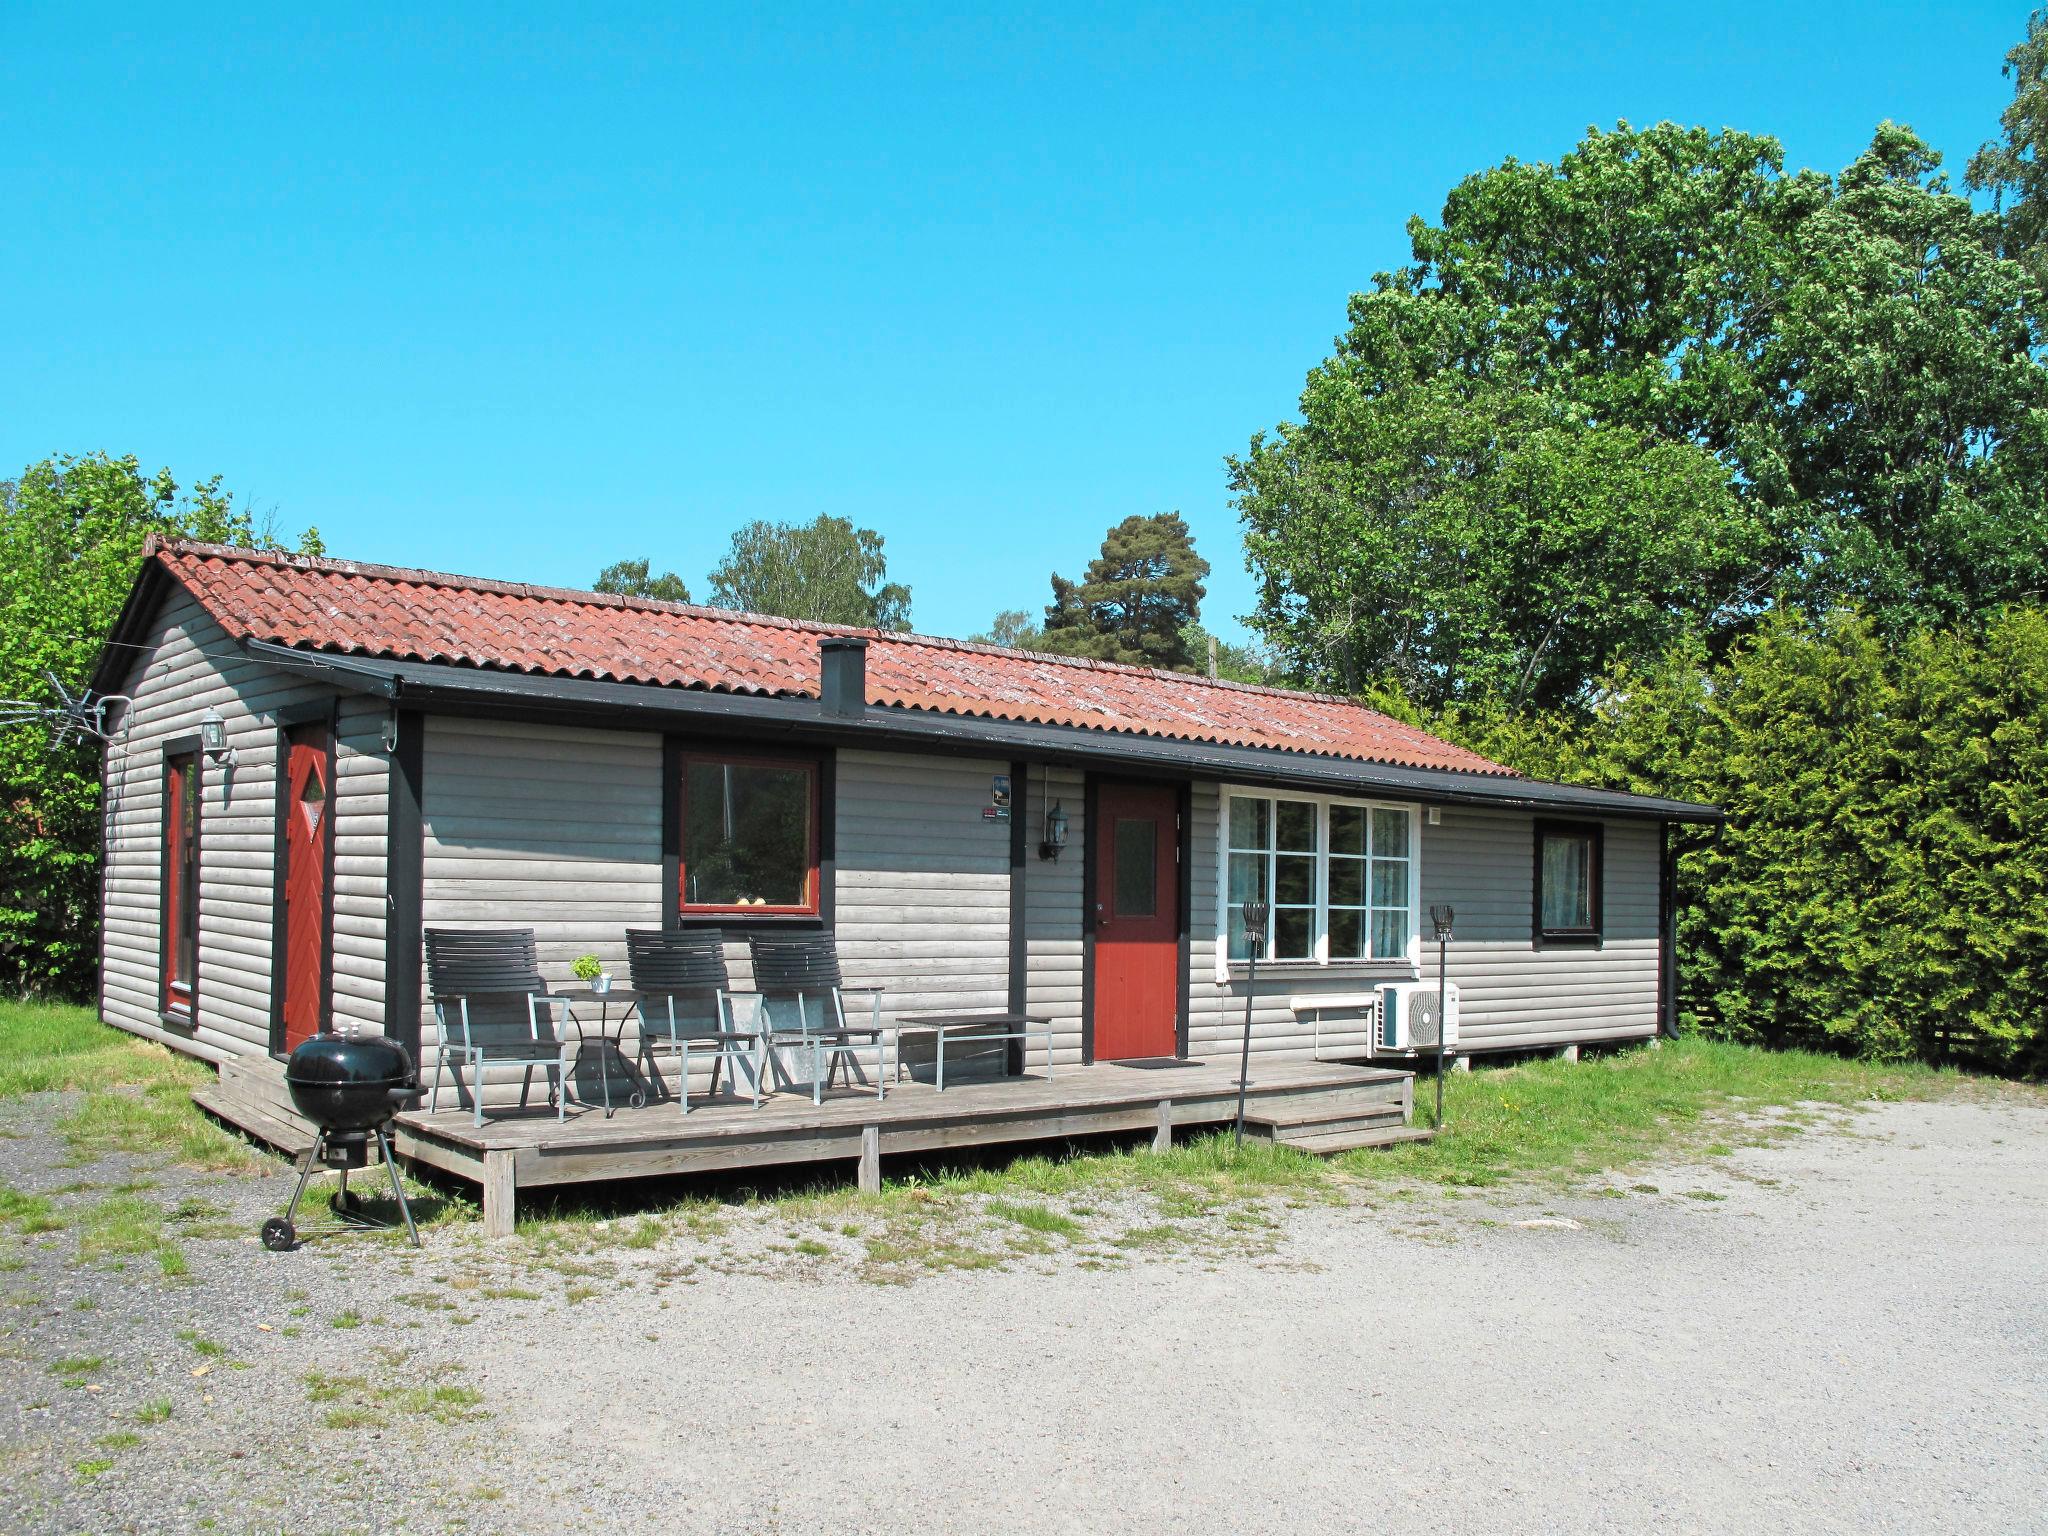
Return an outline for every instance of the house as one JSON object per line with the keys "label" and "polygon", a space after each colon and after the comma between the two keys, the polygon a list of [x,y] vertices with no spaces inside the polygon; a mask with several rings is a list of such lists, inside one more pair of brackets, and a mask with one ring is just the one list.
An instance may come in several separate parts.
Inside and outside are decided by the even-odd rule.
{"label": "house", "polygon": [[422,928],[531,925],[550,977],[586,950],[622,967],[626,926],[713,925],[725,933],[742,977],[746,934],[786,929],[834,932],[850,979],[883,987],[891,1012],[988,1008],[1051,1016],[1051,1046],[1026,1042],[1024,1071],[1128,1060],[1234,1058],[1248,988],[1241,902],[1254,892],[1272,903],[1272,933],[1253,999],[1253,1062],[1407,1063],[1377,1049],[1380,988],[1437,975],[1428,908],[1456,909],[1447,973],[1460,992],[1462,1054],[1652,1038],[1671,1019],[1670,828],[1719,818],[1710,806],[1537,782],[1347,700],[928,638],[350,562],[154,539],[93,682],[117,707],[107,755],[102,1012],[108,1022],[221,1064],[269,1064],[321,1026],[352,1024],[434,1050],[435,1017],[422,992]]}

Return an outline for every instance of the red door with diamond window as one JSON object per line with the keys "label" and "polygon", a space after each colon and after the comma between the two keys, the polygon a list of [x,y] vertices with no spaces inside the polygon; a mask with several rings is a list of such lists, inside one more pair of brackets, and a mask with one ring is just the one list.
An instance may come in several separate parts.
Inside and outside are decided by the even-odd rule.
{"label": "red door with diamond window", "polygon": [[329,798],[330,740],[326,725],[295,726],[287,733],[285,847],[284,1046],[287,1052],[325,1026],[327,1008],[328,848],[332,833]]}
{"label": "red door with diamond window", "polygon": [[1093,864],[1094,982],[1093,990],[1094,1058],[1107,1061],[1176,1056],[1178,1051],[1180,910],[1178,868],[1178,792],[1171,786],[1104,783],[1098,789],[1090,841]]}

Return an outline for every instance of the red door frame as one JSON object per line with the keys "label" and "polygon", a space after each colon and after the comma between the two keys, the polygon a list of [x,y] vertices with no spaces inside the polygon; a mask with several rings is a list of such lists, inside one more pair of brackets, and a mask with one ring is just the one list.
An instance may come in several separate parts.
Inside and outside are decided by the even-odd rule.
{"label": "red door frame", "polygon": [[[277,836],[273,976],[273,1051],[282,1054],[332,1022],[334,824],[337,804],[335,732],[325,711],[317,718],[286,725],[279,731]],[[299,801],[308,776],[318,773],[324,797],[316,827],[310,823]]]}
{"label": "red door frame", "polygon": [[[1189,858],[1190,792],[1186,781],[1105,779],[1089,776],[1084,792],[1083,965],[1083,1055],[1086,1062],[1188,1054],[1189,979]],[[1136,932],[1120,938],[1121,923],[1111,911],[1113,876],[1111,856],[1118,810],[1141,811],[1149,806],[1164,833],[1156,842],[1155,892],[1173,907],[1150,923],[1139,921]],[[1105,1033],[1098,1028],[1098,1014],[1104,1004],[1118,1001],[1115,949],[1132,945],[1152,951],[1139,962],[1151,972],[1139,985],[1154,997],[1163,992],[1171,1001],[1171,1024],[1155,1016],[1149,1032],[1142,1025],[1127,1030],[1118,1022]]]}
{"label": "red door frame", "polygon": [[[166,743],[163,767],[160,897],[160,964],[159,1015],[167,1026],[190,1030],[196,1022],[198,1001],[197,952],[198,879],[203,795],[203,760],[198,737]],[[189,919],[196,933],[189,973],[180,981],[176,975],[183,928]],[[187,865],[193,875],[188,889],[183,876]]]}

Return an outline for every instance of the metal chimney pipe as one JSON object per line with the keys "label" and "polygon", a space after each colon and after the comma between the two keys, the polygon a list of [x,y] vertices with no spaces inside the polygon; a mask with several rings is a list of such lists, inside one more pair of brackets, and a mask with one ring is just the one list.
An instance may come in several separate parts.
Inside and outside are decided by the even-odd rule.
{"label": "metal chimney pipe", "polygon": [[825,714],[857,718],[867,710],[865,659],[869,641],[862,637],[833,635],[821,638],[819,645],[821,676],[821,704]]}

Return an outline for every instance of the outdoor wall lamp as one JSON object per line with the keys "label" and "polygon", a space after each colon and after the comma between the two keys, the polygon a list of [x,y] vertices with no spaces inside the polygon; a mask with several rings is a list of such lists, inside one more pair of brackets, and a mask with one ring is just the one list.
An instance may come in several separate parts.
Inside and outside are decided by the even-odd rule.
{"label": "outdoor wall lamp", "polygon": [[1059,801],[1054,800],[1045,814],[1041,846],[1039,852],[1042,859],[1056,861],[1067,840],[1068,821]]}
{"label": "outdoor wall lamp", "polygon": [[200,737],[202,749],[209,760],[215,763],[225,762],[232,767],[236,761],[236,750],[227,744],[225,722],[217,708],[209,707],[202,717],[200,724]]}

